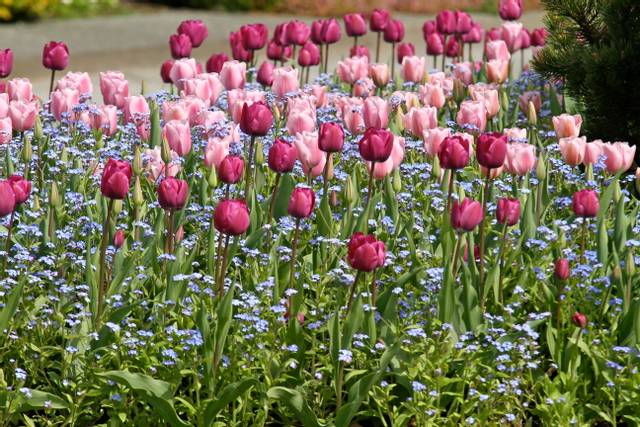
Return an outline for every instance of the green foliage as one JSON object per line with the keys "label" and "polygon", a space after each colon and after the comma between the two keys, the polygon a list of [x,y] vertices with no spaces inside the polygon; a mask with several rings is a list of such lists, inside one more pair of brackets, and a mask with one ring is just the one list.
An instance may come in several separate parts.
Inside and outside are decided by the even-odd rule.
{"label": "green foliage", "polygon": [[548,78],[562,79],[566,85],[566,94],[578,101],[578,107],[585,119],[584,125],[589,139],[622,140],[636,144],[640,143],[640,99],[637,95],[640,91],[640,81],[637,77],[637,71],[640,67],[640,3],[636,0],[543,0],[547,12],[546,23],[549,34],[546,45],[533,61],[534,68]]}

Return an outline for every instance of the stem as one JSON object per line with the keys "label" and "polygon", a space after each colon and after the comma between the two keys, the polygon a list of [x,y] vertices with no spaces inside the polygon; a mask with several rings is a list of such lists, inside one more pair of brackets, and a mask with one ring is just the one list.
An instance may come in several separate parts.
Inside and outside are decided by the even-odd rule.
{"label": "stem", "polygon": [[276,174],[276,178],[272,193],[268,218],[267,224],[271,224],[271,221],[273,217],[273,214],[277,192],[279,185],[281,177],[280,173]]}
{"label": "stem", "polygon": [[323,197],[327,196],[328,198],[327,190],[328,192],[329,180],[329,170],[331,159],[332,154],[331,152],[327,152],[325,165],[323,173]]}
{"label": "stem", "polygon": [[[462,237],[460,233],[456,233],[457,241],[454,249],[453,260],[452,277],[456,276],[458,262],[460,249],[461,249]],[[469,250],[468,247],[467,250]]]}
{"label": "stem", "polygon": [[484,311],[484,262],[485,240],[485,227],[487,204],[490,195],[491,177],[491,168],[488,168],[485,185],[482,210],[483,214],[483,219],[480,224],[479,243],[479,253],[480,257],[479,268],[479,298],[481,311]]}
{"label": "stem", "polygon": [[373,184],[374,180],[374,176],[375,162],[371,161],[371,168],[369,174],[369,179],[367,195],[367,201],[365,207],[366,207],[366,211],[365,232],[368,228],[368,222],[371,212],[370,203],[371,205],[371,200],[373,196],[374,188]]}
{"label": "stem", "polygon": [[224,245],[224,249],[222,259],[221,266],[217,283],[217,295],[222,298],[224,291],[224,281],[227,263],[230,235],[225,235]]}
{"label": "stem", "polygon": [[376,63],[379,63],[379,54],[380,50],[381,38],[382,33],[378,31],[377,35],[376,54]]}
{"label": "stem", "polygon": [[562,321],[562,301],[563,303],[562,297],[564,285],[564,281],[558,281],[558,299],[556,309],[556,330],[560,330],[561,325]]}
{"label": "stem", "polygon": [[[391,62],[391,80],[395,82],[395,64],[396,60],[395,53],[395,43],[392,43]],[[395,84],[394,82],[394,86],[395,88]]]}
{"label": "stem", "polygon": [[[290,268],[289,286],[290,290],[294,288],[295,271],[295,266],[297,251],[297,247],[300,231],[300,223],[301,219],[297,217],[296,221],[294,237],[292,244],[292,252]],[[289,294],[289,319],[293,319],[297,318],[297,313],[298,312],[294,313],[293,306],[293,294]]]}
{"label": "stem", "polygon": [[49,94],[50,96],[53,91],[53,89],[55,77],[55,70],[51,70],[50,86],[49,89]]}
{"label": "stem", "polygon": [[455,170],[450,168],[448,189],[447,204],[447,209],[445,213],[445,215],[451,212],[451,204],[452,196],[454,181]]}
{"label": "stem", "polygon": [[245,179],[245,189],[244,193],[247,203],[249,203],[249,191],[253,174],[252,173],[255,141],[255,136],[251,136],[251,139],[249,147],[247,169]]}
{"label": "stem", "polygon": [[325,54],[324,59],[324,66],[325,72],[328,68],[328,64],[329,50],[330,45],[328,44],[326,44]]}
{"label": "stem", "polygon": [[347,306],[347,316],[348,316],[352,305],[356,290],[357,286],[357,283],[361,274],[361,271],[358,271],[354,279],[354,281],[351,288]]}
{"label": "stem", "polygon": [[437,55],[433,55],[433,69],[436,69],[437,67]]}
{"label": "stem", "polygon": [[503,282],[504,274],[503,276],[504,260],[504,255],[506,247],[507,237],[508,222],[505,221],[503,228],[503,232],[502,230],[503,237],[500,250],[499,271],[499,300],[501,305],[503,305],[504,298],[503,297]]}
{"label": "stem", "polygon": [[354,36],[354,40],[353,47],[354,49],[357,45],[358,39],[358,36]]}
{"label": "stem", "polygon": [[342,389],[344,374],[344,364],[341,360],[339,363],[339,368],[338,375],[336,383],[336,410],[340,409],[340,408],[342,404]]}
{"label": "stem", "polygon": [[12,231],[15,213],[15,209],[14,209],[11,214],[8,226],[8,231],[7,238],[5,246],[5,250],[6,254],[3,263],[3,267],[2,272],[6,274],[7,268],[8,259],[10,255],[10,251],[12,244],[11,245]]}
{"label": "stem", "polygon": [[586,262],[585,253],[586,249],[586,245],[588,230],[588,222],[586,218],[583,218],[582,229],[581,253],[581,261],[583,264]]}
{"label": "stem", "polygon": [[442,58],[442,63],[441,61],[442,66],[442,68],[441,66],[443,73],[445,70],[446,55],[447,54],[443,53]]}
{"label": "stem", "polygon": [[113,206],[113,200],[109,198],[107,209],[107,215],[103,225],[101,245],[100,248],[100,269],[98,287],[98,304],[96,320],[96,330],[98,332],[103,312],[104,297],[106,290],[106,284],[104,284],[106,268],[105,262],[106,254],[109,238],[109,230]]}
{"label": "stem", "polygon": [[375,269],[372,274],[372,280],[370,285],[371,303],[371,308],[375,313],[375,309],[377,298],[377,293],[376,278]]}

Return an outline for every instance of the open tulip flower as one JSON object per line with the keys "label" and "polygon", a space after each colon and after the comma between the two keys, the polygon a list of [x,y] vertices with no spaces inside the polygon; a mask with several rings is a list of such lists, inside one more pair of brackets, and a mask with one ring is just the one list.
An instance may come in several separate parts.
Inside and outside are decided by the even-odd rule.
{"label": "open tulip flower", "polygon": [[[547,56],[558,48],[556,35],[523,26],[532,20],[523,0],[497,0],[494,28],[479,25],[488,21],[469,11],[443,10],[417,24],[377,5],[403,2],[364,2],[372,8],[313,20],[257,16],[226,31],[209,13],[159,29],[164,53],[156,64],[134,64],[153,69],[157,80],[143,84],[133,75],[108,66],[85,73],[78,36],[29,47],[31,26],[8,27],[25,45],[0,48],[0,425],[252,426],[637,425],[640,412],[638,361],[640,340],[640,173],[636,143],[599,134],[590,97],[578,97],[565,108],[559,96],[573,91],[572,81],[546,80],[526,63],[524,72],[514,65],[514,57]],[[41,55],[45,84],[25,65],[33,48]],[[609,38],[626,31],[630,41],[638,29],[631,26],[598,31]],[[619,81],[620,92],[632,97],[638,84],[631,78]],[[638,53],[613,42],[612,53],[627,58]],[[579,46],[593,48],[587,33]],[[601,81],[612,80],[603,68]]]}

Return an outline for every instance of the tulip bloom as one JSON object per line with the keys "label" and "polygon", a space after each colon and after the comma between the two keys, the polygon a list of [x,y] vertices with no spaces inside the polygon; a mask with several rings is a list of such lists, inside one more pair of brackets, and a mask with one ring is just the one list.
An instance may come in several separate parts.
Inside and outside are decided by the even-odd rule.
{"label": "tulip bloom", "polygon": [[210,58],[206,61],[206,71],[209,73],[215,72],[216,73],[220,73],[225,62],[229,61],[229,57],[224,53],[220,53],[218,54],[212,54]]}
{"label": "tulip bloom", "polygon": [[8,215],[13,213],[16,206],[16,197],[12,186],[9,180],[0,180],[0,218]]}
{"label": "tulip bloom", "polygon": [[470,126],[481,132],[485,130],[487,119],[487,112],[484,103],[480,101],[463,101],[457,114],[456,121],[460,126]]}
{"label": "tulip bloom", "polygon": [[220,79],[226,89],[229,90],[236,89],[244,87],[245,81],[246,67],[246,63],[235,60],[233,61],[229,61],[224,63],[220,72]]}
{"label": "tulip bloom", "polygon": [[368,128],[385,128],[388,126],[389,118],[389,108],[386,100],[376,96],[365,98],[363,109],[363,115],[365,126]]}
{"label": "tulip bloom", "polygon": [[221,233],[227,235],[240,235],[247,231],[250,224],[249,210],[244,200],[236,200],[224,199],[216,207],[214,213],[214,227]]}
{"label": "tulip bloom", "polygon": [[66,44],[62,42],[51,41],[45,45],[43,49],[42,62],[44,67],[53,71],[58,70],[58,71],[63,70],[68,66],[69,58],[69,50]]}
{"label": "tulip bloom", "polygon": [[268,105],[261,100],[250,105],[245,104],[242,109],[242,113],[240,123],[240,127],[243,132],[254,137],[257,136],[264,136],[267,134],[273,123],[273,115]]}
{"label": "tulip bloom", "polygon": [[101,183],[101,191],[104,196],[111,199],[124,199],[128,194],[132,172],[131,165],[125,161],[121,161],[110,158],[104,168]]}
{"label": "tulip bloom", "polygon": [[477,149],[477,158],[479,164],[489,169],[499,168],[499,167],[503,166],[506,156],[507,146],[507,136],[498,132],[491,133],[484,133],[478,138]]}
{"label": "tulip bloom", "polygon": [[0,145],[4,144],[8,144],[12,139],[12,131],[13,129],[11,119],[9,116],[4,118],[0,118]]}
{"label": "tulip bloom", "polygon": [[124,245],[126,238],[124,231],[119,229],[115,233],[113,239],[113,246],[117,249],[119,249]]}
{"label": "tulip bloom", "polygon": [[367,25],[365,19],[363,15],[359,13],[352,13],[344,15],[343,20],[344,18],[345,29],[348,36],[353,37],[359,37],[365,35],[367,31]]}
{"label": "tulip bloom", "polygon": [[585,155],[586,145],[586,137],[566,137],[560,139],[559,144],[560,149],[563,160],[568,164],[575,167],[582,162]]}
{"label": "tulip bloom", "polygon": [[484,216],[481,204],[477,201],[466,198],[460,203],[454,201],[451,213],[451,224],[453,228],[459,231],[465,231],[469,232],[474,230],[482,221]]}
{"label": "tulip bloom", "polygon": [[287,173],[292,171],[294,167],[297,154],[295,146],[280,139],[277,139],[269,150],[268,155],[268,167],[277,173]]}
{"label": "tulip bloom", "polygon": [[180,210],[185,206],[189,191],[188,183],[184,180],[168,177],[163,179],[157,189],[158,197],[158,201],[161,207],[166,210],[172,210],[170,211]]}
{"label": "tulip bloom", "polygon": [[264,61],[259,67],[256,79],[258,83],[262,84],[264,86],[272,86],[274,79],[274,74],[275,66],[272,62]]}
{"label": "tulip bloom", "polygon": [[636,150],[636,146],[631,146],[625,142],[617,142],[612,144],[611,143],[603,144],[602,143],[603,153],[606,157],[605,164],[607,171],[612,174],[616,174],[620,172],[624,172],[631,168],[634,160]]}
{"label": "tulip bloom", "polygon": [[238,156],[231,155],[227,155],[220,163],[217,168],[217,172],[218,176],[223,183],[230,184],[234,184],[238,182],[242,177],[244,169],[244,162],[242,158]]}
{"label": "tulip bloom", "polygon": [[13,51],[9,47],[4,49],[0,49],[0,78],[4,78],[8,77],[11,73],[13,66]]}
{"label": "tulip bloom", "polygon": [[573,316],[572,317],[572,323],[578,327],[582,329],[586,327],[588,323],[588,321],[587,317],[583,314],[579,312],[575,312]]}
{"label": "tulip bloom", "polygon": [[281,98],[285,96],[286,94],[296,92],[299,88],[299,83],[298,70],[287,66],[288,67],[276,68],[273,72],[273,77],[272,92],[277,96]]}
{"label": "tulip bloom", "polygon": [[438,155],[441,167],[454,170],[463,168],[468,164],[470,153],[470,149],[469,142],[461,136],[455,135],[446,137],[444,139],[441,143]]}
{"label": "tulip bloom", "polygon": [[553,125],[558,139],[569,137],[578,137],[580,133],[580,130],[582,122],[582,117],[578,114],[574,115],[564,114],[559,115],[552,118]]}
{"label": "tulip bloom", "polygon": [[536,148],[534,145],[523,143],[511,143],[507,145],[507,150],[506,159],[504,164],[506,171],[514,175],[523,176],[530,172],[536,166]]}
{"label": "tulip bloom", "polygon": [[359,142],[359,150],[360,154],[364,160],[374,162],[383,162],[387,160],[391,154],[393,147],[394,135],[389,131],[384,129],[374,128],[368,128]]}
{"label": "tulip bloom", "polygon": [[188,36],[193,47],[196,48],[201,45],[208,35],[208,29],[206,25],[200,20],[194,19],[196,20],[186,20],[181,22],[177,29],[177,34],[184,34]]}
{"label": "tulip bloom", "polygon": [[389,82],[390,78],[390,73],[389,68],[387,64],[371,64],[369,70],[369,75],[372,80],[377,87],[382,88],[386,86]]}
{"label": "tulip bloom", "polygon": [[188,58],[187,57],[191,56],[192,44],[190,38],[185,34],[174,34],[169,37],[169,43],[171,55],[174,59]]}
{"label": "tulip bloom", "polygon": [[518,223],[520,216],[520,203],[519,199],[511,198],[503,198],[498,201],[496,212],[496,215],[498,223],[507,225],[512,226]]}
{"label": "tulip bloom", "polygon": [[402,68],[401,73],[404,80],[416,83],[422,83],[425,77],[425,57],[409,56],[405,56],[402,60]]}
{"label": "tulip bloom", "polygon": [[300,219],[309,217],[313,211],[315,204],[315,194],[313,190],[309,188],[298,187],[293,190],[289,200],[288,213],[295,218]]}
{"label": "tulip bloom", "polygon": [[33,128],[38,110],[37,104],[35,102],[11,101],[9,105],[8,114],[11,120],[13,131],[22,132]]}
{"label": "tulip bloom", "polygon": [[437,115],[437,109],[434,107],[430,107],[414,108],[416,107],[410,109],[408,113],[403,116],[403,123],[404,127],[411,132],[414,136],[418,138],[422,137],[427,130],[436,128],[438,124]]}
{"label": "tulip bloom", "polygon": [[555,261],[554,266],[554,274],[556,278],[563,281],[568,279],[570,276],[570,268],[569,261],[565,258],[560,258]]}
{"label": "tulip bloom", "polygon": [[523,11],[523,7],[522,0],[500,0],[498,10],[499,8],[499,15],[503,20],[512,21],[520,19]]}
{"label": "tulip bloom", "polygon": [[384,266],[385,258],[385,246],[383,242],[378,240],[372,235],[365,235],[359,232],[355,232],[352,236],[348,244],[348,252],[347,259],[351,267],[359,271],[366,272],[370,272],[380,267]]}
{"label": "tulip bloom", "polygon": [[588,218],[596,217],[599,211],[599,198],[594,190],[583,189],[574,193],[573,198],[573,205],[572,205],[574,213],[577,217]]}
{"label": "tulip bloom", "polygon": [[319,138],[319,149],[327,153],[334,152],[338,152],[342,150],[344,143],[344,129],[337,123],[327,122],[320,125]]}
{"label": "tulip bloom", "polygon": [[178,155],[183,157],[189,154],[192,145],[191,130],[188,122],[181,120],[171,120],[166,122],[162,130],[162,135],[167,141],[171,150],[175,151]]}

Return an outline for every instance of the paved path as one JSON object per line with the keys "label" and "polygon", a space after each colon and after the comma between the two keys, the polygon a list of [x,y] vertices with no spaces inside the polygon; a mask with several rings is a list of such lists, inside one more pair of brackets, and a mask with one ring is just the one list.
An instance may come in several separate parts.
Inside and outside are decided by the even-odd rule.
{"label": "paved path", "polygon": [[[162,86],[159,77],[159,65],[169,57],[168,38],[183,19],[200,18],[209,26],[209,36],[203,45],[194,51],[194,56],[203,63],[213,52],[228,51],[228,34],[244,23],[263,22],[272,30],[275,24],[291,18],[290,16],[259,14],[236,14],[179,9],[149,13],[67,20],[56,20],[0,26],[0,48],[9,47],[14,50],[15,62],[13,76],[23,76],[32,79],[37,94],[45,94],[48,88],[49,74],[41,65],[42,46],[49,40],[61,40],[68,43],[71,55],[70,69],[76,71],[88,71],[94,80],[94,91],[98,90],[97,72],[107,70],[119,70],[125,73],[131,84],[132,92],[138,90],[140,82],[144,80],[149,90],[156,90]],[[424,53],[425,46],[421,30],[423,21],[434,18],[428,15],[397,14],[396,16],[404,21],[406,28],[406,40],[415,44],[419,54]],[[347,54],[352,41],[343,35],[341,42],[331,47],[329,60],[333,63]],[[529,28],[541,26],[542,12],[536,11],[524,15],[522,21]],[[500,25],[498,16],[475,14],[475,18],[485,27]],[[376,36],[369,34],[360,40],[373,50]],[[386,45],[381,54],[387,60],[390,50]],[[310,22],[312,18],[300,18]]]}

